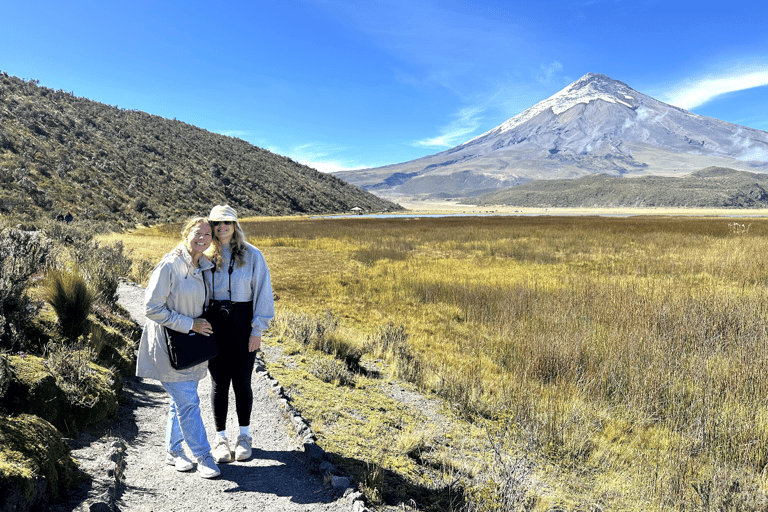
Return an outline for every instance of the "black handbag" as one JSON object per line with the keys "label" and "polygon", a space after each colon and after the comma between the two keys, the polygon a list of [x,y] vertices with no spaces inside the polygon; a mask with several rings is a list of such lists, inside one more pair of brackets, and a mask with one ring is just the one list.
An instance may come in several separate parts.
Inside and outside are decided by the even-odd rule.
{"label": "black handbag", "polygon": [[[175,370],[183,370],[202,363],[211,359],[218,355],[218,346],[214,337],[213,333],[207,336],[191,331],[184,333],[165,327],[166,341],[170,363]],[[205,294],[203,318],[207,317],[205,309],[205,303],[207,303],[207,286],[205,286]]]}
{"label": "black handbag", "polygon": [[183,370],[212,359],[218,355],[218,346],[213,334],[207,336],[191,331],[187,333],[176,331],[166,327],[166,338],[170,363],[175,370]]}

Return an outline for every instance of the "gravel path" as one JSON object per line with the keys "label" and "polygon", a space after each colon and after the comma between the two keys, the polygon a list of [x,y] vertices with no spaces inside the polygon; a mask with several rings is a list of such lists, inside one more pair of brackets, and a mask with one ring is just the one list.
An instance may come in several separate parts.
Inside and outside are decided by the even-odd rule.
{"label": "gravel path", "polygon": [[[92,478],[90,483],[82,485],[68,501],[51,508],[53,512],[69,510],[86,511],[231,511],[258,510],[282,512],[365,511],[359,494],[348,487],[349,482],[326,461],[323,452],[312,443],[313,434],[281,396],[281,389],[265,370],[263,364],[258,360],[253,380],[254,402],[251,424],[254,442],[253,457],[247,461],[219,465],[222,475],[212,481],[201,478],[194,472],[180,473],[164,463],[164,441],[168,402],[168,396],[158,382],[130,377],[124,379],[126,402],[114,423],[97,432],[87,432],[71,442],[73,456]],[[137,322],[143,324],[144,288],[131,284],[120,284],[119,303],[128,310]],[[210,440],[214,437],[212,414],[210,404],[210,378],[205,378],[199,385],[203,417]],[[234,396],[230,392],[230,415],[227,432],[236,432],[237,427],[234,415]],[[332,478],[324,476],[334,473],[338,475]]]}

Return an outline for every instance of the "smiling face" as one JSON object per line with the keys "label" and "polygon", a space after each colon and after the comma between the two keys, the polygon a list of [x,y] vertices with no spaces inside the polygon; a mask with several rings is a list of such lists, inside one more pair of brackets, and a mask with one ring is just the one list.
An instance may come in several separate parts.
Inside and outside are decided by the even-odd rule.
{"label": "smiling face", "polygon": [[197,257],[210,247],[212,240],[212,233],[210,225],[206,222],[201,223],[195,228],[191,230],[188,236],[187,241],[188,246],[193,257]]}
{"label": "smiling face", "polygon": [[229,244],[234,232],[234,223],[231,221],[212,221],[215,231],[216,236],[223,245]]}

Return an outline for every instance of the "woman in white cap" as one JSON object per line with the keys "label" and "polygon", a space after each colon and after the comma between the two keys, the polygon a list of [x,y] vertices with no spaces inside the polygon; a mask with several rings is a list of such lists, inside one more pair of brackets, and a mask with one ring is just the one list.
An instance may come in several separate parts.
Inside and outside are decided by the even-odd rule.
{"label": "woman in white cap", "polygon": [[213,442],[213,457],[217,463],[232,462],[232,452],[227,435],[226,428],[230,385],[234,391],[236,411],[239,429],[234,446],[234,459],[240,461],[250,459],[252,452],[252,439],[249,428],[253,399],[251,381],[256,355],[261,345],[261,336],[274,314],[274,306],[270,274],[263,256],[257,248],[246,242],[245,236],[239,224],[235,210],[228,205],[212,207],[208,220],[213,227],[213,238],[220,252],[216,259],[216,270],[212,275],[213,300],[209,315],[219,347],[219,355],[210,361],[208,367],[212,383],[211,399],[217,439]]}
{"label": "woman in white cap", "polygon": [[185,440],[197,462],[197,473],[204,478],[213,478],[220,475],[219,469],[214,462],[201,414],[197,383],[206,376],[206,363],[202,363],[183,370],[176,370],[171,366],[166,345],[165,327],[185,333],[191,331],[207,336],[212,333],[212,325],[202,317],[206,298],[206,283],[202,274],[211,274],[214,265],[203,253],[211,247],[212,231],[207,219],[200,217],[190,220],[182,230],[183,241],[173,250],[164,256],[154,269],[145,292],[145,313],[147,318],[142,335],[138,353],[136,376],[158,380],[171,397],[166,434],[166,462],[178,471],[189,471],[195,467],[185,454],[182,444]]}

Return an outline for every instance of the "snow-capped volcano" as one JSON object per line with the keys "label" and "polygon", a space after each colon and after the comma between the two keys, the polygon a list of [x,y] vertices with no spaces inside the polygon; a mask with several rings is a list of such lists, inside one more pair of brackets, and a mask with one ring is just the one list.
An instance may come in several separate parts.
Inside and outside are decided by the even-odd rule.
{"label": "snow-capped volcano", "polygon": [[556,116],[579,104],[588,104],[597,100],[602,100],[609,103],[618,103],[630,108],[634,108],[628,101],[634,100],[637,93],[621,82],[612,80],[607,77],[590,73],[549,98],[540,102],[518,115],[510,119],[490,132],[498,130],[504,131],[513,129],[547,110],[551,110]]}
{"label": "snow-capped volcano", "polygon": [[429,197],[466,197],[539,179],[561,179],[601,173],[617,176],[657,175],[678,176],[710,166],[720,166],[756,172],[768,172],[768,133],[695,114],[656,100],[604,75],[589,73],[559,92],[491,130],[455,148],[430,156],[391,166],[338,173],[340,178],[378,194],[390,197],[401,195]]}

